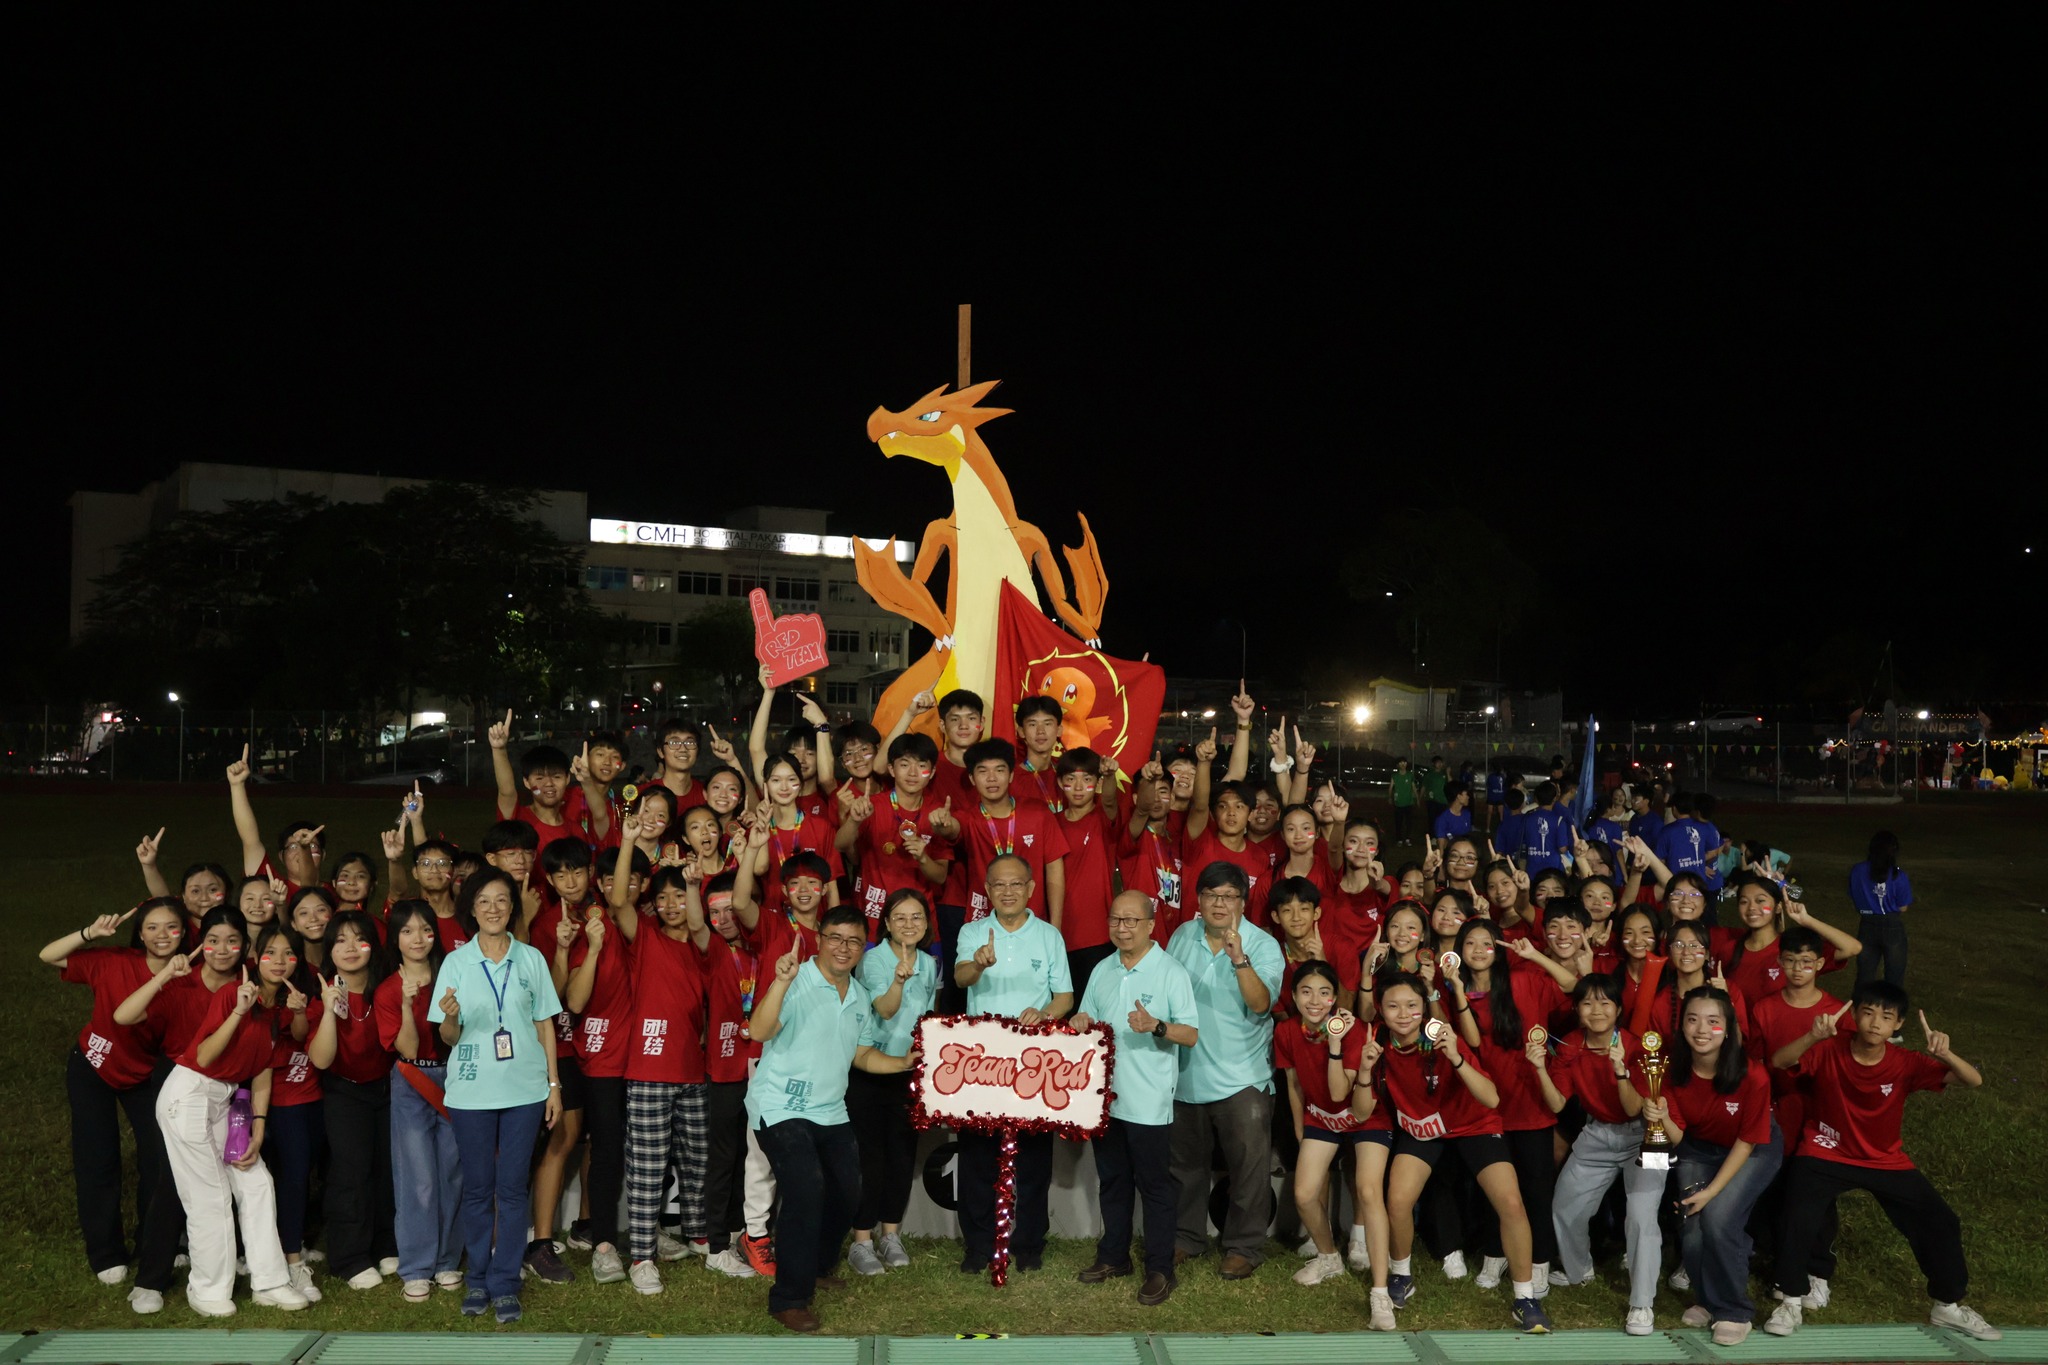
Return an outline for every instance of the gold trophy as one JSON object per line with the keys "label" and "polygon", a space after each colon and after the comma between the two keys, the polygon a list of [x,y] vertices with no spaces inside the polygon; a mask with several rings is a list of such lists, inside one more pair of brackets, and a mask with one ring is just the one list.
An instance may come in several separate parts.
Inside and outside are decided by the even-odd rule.
{"label": "gold trophy", "polygon": [[[1645,1080],[1645,1100],[1657,1100],[1660,1096],[1662,1080],[1668,1066],[1668,1059],[1660,1054],[1663,1038],[1653,1030],[1642,1035],[1640,1064]],[[1645,1133],[1637,1164],[1644,1169],[1671,1170],[1675,1145],[1659,1121],[1649,1120],[1646,1124]]]}

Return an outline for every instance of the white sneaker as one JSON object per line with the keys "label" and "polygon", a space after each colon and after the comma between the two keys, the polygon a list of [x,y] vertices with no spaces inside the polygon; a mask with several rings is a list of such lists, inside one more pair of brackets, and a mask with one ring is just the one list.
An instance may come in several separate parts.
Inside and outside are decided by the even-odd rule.
{"label": "white sneaker", "polygon": [[733,1278],[751,1278],[756,1276],[756,1272],[741,1253],[734,1247],[729,1247],[707,1258],[706,1264],[708,1268]]}
{"label": "white sneaker", "polygon": [[1545,1262],[1537,1262],[1532,1265],[1532,1280],[1534,1291],[1534,1297],[1540,1300],[1546,1297],[1550,1290],[1550,1265]]}
{"label": "white sneaker", "polygon": [[1474,1281],[1477,1288],[1491,1290],[1497,1288],[1507,1268],[1507,1261],[1505,1257],[1484,1256],[1482,1260],[1482,1267]]}
{"label": "white sneaker", "polygon": [[235,1273],[238,1278],[246,1278],[249,1274],[246,1259],[238,1258],[236,1262]]}
{"label": "white sneaker", "polygon": [[1689,1290],[1691,1286],[1690,1277],[1682,1265],[1672,1272],[1667,1281],[1668,1285],[1672,1290],[1682,1292]]}
{"label": "white sneaker", "polygon": [[1809,1276],[1809,1285],[1808,1290],[1802,1301],[1803,1308],[1810,1310],[1820,1310],[1828,1307],[1831,1295],[1830,1283],[1827,1279],[1815,1276]]}
{"label": "white sneaker", "polygon": [[659,1260],[665,1262],[679,1261],[689,1254],[689,1247],[684,1241],[664,1232],[658,1232],[656,1240],[656,1253]]}
{"label": "white sneaker", "polygon": [[289,1264],[289,1285],[310,1303],[323,1301],[323,1293],[315,1286],[310,1268],[302,1261]]}
{"label": "white sneaker", "polygon": [[1303,1259],[1311,1259],[1320,1254],[1312,1236],[1302,1242],[1296,1249],[1299,1256]]}
{"label": "white sneaker", "polygon": [[226,1317],[235,1315],[237,1310],[233,1300],[213,1301],[192,1298],[188,1297],[188,1307],[196,1314],[209,1317]]}
{"label": "white sneaker", "polygon": [[182,1269],[189,1268],[190,1264],[189,1254],[181,1252],[174,1257],[173,1265],[174,1269]]}
{"label": "white sneaker", "polygon": [[1591,1271],[1582,1279],[1573,1280],[1564,1270],[1549,1270],[1547,1276],[1539,1277],[1539,1285],[1546,1281],[1551,1286],[1563,1288],[1577,1287],[1589,1283],[1594,1277]]}
{"label": "white sneaker", "polygon": [[1713,1321],[1710,1311],[1699,1305],[1695,1305],[1686,1309],[1680,1318],[1683,1326],[1694,1328],[1709,1327]]}
{"label": "white sneaker", "polygon": [[1791,1336],[1803,1325],[1803,1313],[1800,1300],[1788,1298],[1780,1301],[1763,1327],[1766,1333],[1779,1336]]}
{"label": "white sneaker", "polygon": [[96,1277],[102,1285],[113,1286],[118,1285],[124,1282],[128,1276],[129,1268],[126,1264],[119,1264],[96,1272]]}
{"label": "white sneaker", "polygon": [[132,1309],[137,1314],[146,1315],[158,1313],[164,1308],[164,1300],[162,1294],[157,1291],[136,1287],[129,1292],[128,1299]]}
{"label": "white sneaker", "polygon": [[437,1271],[433,1278],[437,1286],[445,1291],[456,1291],[462,1289],[465,1284],[465,1277],[462,1271],[456,1270]]}
{"label": "white sneaker", "polygon": [[634,1262],[630,1269],[629,1278],[634,1288],[643,1295],[656,1295],[663,1292],[663,1283],[655,1261],[643,1260]]}
{"label": "white sneaker", "polygon": [[316,1264],[325,1262],[327,1258],[324,1250],[311,1247],[305,1247],[302,1252],[302,1257],[305,1262]]}
{"label": "white sneaker", "polygon": [[1380,1286],[1370,1290],[1370,1311],[1369,1330],[1390,1332],[1397,1331],[1398,1326],[1389,1290]]}
{"label": "white sneaker", "polygon": [[399,1268],[399,1259],[395,1256],[381,1258],[377,1267],[382,1275],[389,1277],[397,1275]]}
{"label": "white sneaker", "polygon": [[1946,1327],[1980,1340],[1993,1341],[2002,1339],[2003,1332],[1990,1324],[1976,1311],[1960,1303],[1937,1303],[1930,1313],[1930,1322],[1937,1327]]}
{"label": "white sneaker", "polygon": [[1351,1270],[1362,1271],[1369,1269],[1370,1257],[1367,1243],[1360,1229],[1349,1241],[1346,1257],[1347,1264]]}
{"label": "white sneaker", "polygon": [[430,1279],[405,1280],[402,1290],[404,1300],[409,1303],[426,1303],[431,1297],[434,1286]]}
{"label": "white sneaker", "polygon": [[1627,1312],[1624,1329],[1627,1334],[1633,1336],[1648,1336],[1654,1333],[1654,1316],[1652,1308],[1641,1308],[1631,1307]]}
{"label": "white sneaker", "polygon": [[348,1287],[358,1290],[368,1290],[378,1288],[384,1281],[383,1273],[375,1266],[366,1268],[347,1280]]}
{"label": "white sneaker", "polygon": [[309,1306],[309,1301],[288,1283],[268,1289],[252,1291],[252,1302],[260,1306],[268,1306],[287,1311],[303,1310]]}
{"label": "white sneaker", "polygon": [[1294,1282],[1305,1286],[1319,1284],[1327,1280],[1345,1277],[1346,1271],[1343,1258],[1335,1252],[1325,1254],[1320,1253],[1303,1265],[1293,1276]]}
{"label": "white sneaker", "polygon": [[591,1266],[593,1281],[600,1284],[615,1283],[626,1279],[626,1271],[621,1257],[616,1249],[594,1249],[592,1255]]}
{"label": "white sneaker", "polygon": [[1442,1270],[1448,1280],[1457,1280],[1465,1278],[1469,1273],[1462,1251],[1454,1251],[1443,1258]]}

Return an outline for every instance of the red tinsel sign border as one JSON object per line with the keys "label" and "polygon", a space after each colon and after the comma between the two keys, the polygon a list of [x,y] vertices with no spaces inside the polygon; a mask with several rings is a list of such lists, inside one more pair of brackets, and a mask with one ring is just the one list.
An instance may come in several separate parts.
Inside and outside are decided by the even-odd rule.
{"label": "red tinsel sign border", "polygon": [[1092,1127],[1057,1119],[1020,1119],[1013,1116],[990,1115],[983,1118],[970,1112],[965,1116],[932,1113],[925,1104],[924,1089],[928,1070],[938,1063],[938,1050],[924,1044],[927,1025],[994,1024],[1016,1034],[1036,1037],[1081,1035],[1062,1021],[1026,1025],[1006,1016],[987,1014],[930,1014],[919,1020],[916,1035],[917,1044],[923,1051],[919,1064],[912,1073],[910,1122],[919,1130],[943,1125],[956,1131],[1042,1133],[1082,1141],[1100,1138],[1107,1130],[1111,1104],[1116,1094],[1111,1087],[1116,1045],[1113,1028],[1099,1020],[1086,1031],[1099,1037],[1100,1082],[1084,1093],[1101,1096],[1101,1121]]}

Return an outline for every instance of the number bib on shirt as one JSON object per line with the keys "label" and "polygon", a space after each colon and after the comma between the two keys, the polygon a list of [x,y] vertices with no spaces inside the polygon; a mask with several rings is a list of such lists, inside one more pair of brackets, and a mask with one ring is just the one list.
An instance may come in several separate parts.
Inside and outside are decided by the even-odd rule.
{"label": "number bib on shirt", "polygon": [[1403,1130],[1419,1140],[1432,1140],[1446,1138],[1447,1127],[1439,1112],[1416,1119],[1396,1109],[1396,1117]]}

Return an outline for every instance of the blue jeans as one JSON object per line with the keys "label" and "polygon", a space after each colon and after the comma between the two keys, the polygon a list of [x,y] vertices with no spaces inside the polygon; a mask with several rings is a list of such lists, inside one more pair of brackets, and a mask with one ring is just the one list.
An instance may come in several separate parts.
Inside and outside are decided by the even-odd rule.
{"label": "blue jeans", "polygon": [[498,1110],[449,1110],[461,1161],[461,1229],[468,1259],[467,1282],[471,1289],[483,1288],[492,1298],[518,1297],[529,1226],[529,1172],[545,1109],[544,1101]]}
{"label": "blue jeans", "polygon": [[[463,1246],[458,1234],[463,1178],[455,1128],[395,1069],[391,1082],[392,1177],[395,1199],[395,1228],[401,1281],[423,1280],[457,1267]],[[445,1078],[445,1066],[431,1063],[419,1068],[426,1077],[439,1084]]]}
{"label": "blue jeans", "polygon": [[[1784,1160],[1783,1141],[1774,1120],[1769,1144],[1755,1148],[1744,1164],[1701,1213],[1681,1219],[1681,1262],[1691,1280],[1696,1302],[1710,1313],[1714,1321],[1751,1322],[1755,1308],[1748,1294],[1752,1241],[1746,1229],[1754,1205],[1775,1178]],[[1687,1138],[1682,1141],[1676,1154],[1680,1189],[1713,1182],[1729,1149]]]}
{"label": "blue jeans", "polygon": [[789,1119],[754,1129],[756,1139],[771,1164],[782,1199],[782,1211],[775,1228],[776,1278],[769,1295],[770,1313],[808,1306],[814,1296],[816,1279],[837,1266],[861,1190],[858,1142],[850,1123],[824,1127],[806,1119]]}

